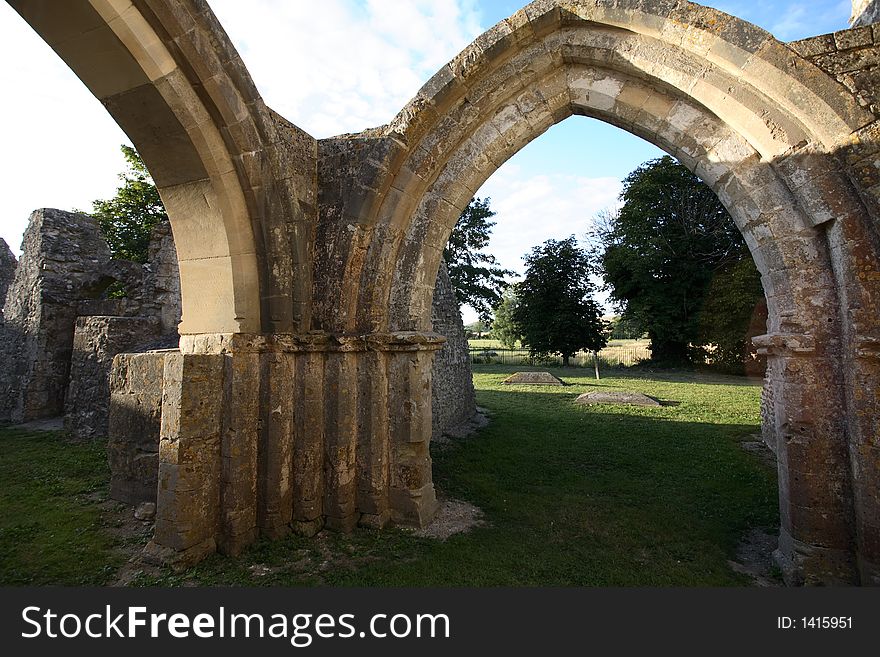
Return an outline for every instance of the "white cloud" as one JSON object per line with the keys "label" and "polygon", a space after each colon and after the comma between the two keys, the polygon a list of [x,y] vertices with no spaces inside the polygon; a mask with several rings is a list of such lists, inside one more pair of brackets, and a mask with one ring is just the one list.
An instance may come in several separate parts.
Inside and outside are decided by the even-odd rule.
{"label": "white cloud", "polygon": [[527,176],[519,166],[510,170],[503,166],[479,191],[478,196],[492,196],[491,206],[496,212],[495,225],[489,250],[504,267],[522,273],[523,267],[521,257],[533,247],[549,239],[563,239],[573,234],[580,238],[591,228],[593,219],[600,210],[616,206],[621,189],[621,181],[615,178],[586,178],[571,174],[550,173]]}
{"label": "white cloud", "polygon": [[[211,0],[211,5],[235,44],[269,105],[318,138],[377,126],[390,121],[431,75],[482,31],[471,0],[436,2],[432,0],[321,0],[319,12],[314,3],[282,0]],[[0,169],[5,191],[0,202],[0,235],[16,253],[31,210],[41,207],[90,209],[92,200],[112,196],[125,163],[117,146],[129,141],[99,103],[41,38],[5,3],[0,3],[0,83],[6,95],[0,109],[0,136],[3,146]]]}
{"label": "white cloud", "polygon": [[125,166],[118,146],[128,140],[99,103],[61,60],[6,3],[0,3],[0,58],[5,63],[0,69],[0,88],[4,89],[4,101],[0,107],[0,141],[3,150],[0,159],[0,178],[3,182],[3,194],[0,198],[0,235],[17,254],[30,211],[40,207],[57,207],[63,209],[90,208],[92,199],[110,196],[118,184],[116,176]]}
{"label": "white cloud", "polygon": [[482,31],[475,13],[468,3],[425,0],[367,0],[363,4],[347,0],[322,0],[319,17],[311,3],[276,0],[212,0],[211,5],[235,44],[267,103],[277,111],[316,137],[326,137],[345,132],[355,132],[388,122],[435,72]]}

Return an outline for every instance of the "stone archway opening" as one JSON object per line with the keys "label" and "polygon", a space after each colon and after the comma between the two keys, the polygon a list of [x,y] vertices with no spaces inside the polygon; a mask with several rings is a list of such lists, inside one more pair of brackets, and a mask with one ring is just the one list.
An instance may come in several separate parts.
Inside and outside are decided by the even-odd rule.
{"label": "stone archway opening", "polygon": [[356,264],[362,275],[360,287],[344,297],[358,313],[335,318],[359,326],[423,332],[438,255],[466,201],[505,160],[550,126],[576,113],[600,119],[647,139],[679,160],[710,185],[734,218],[761,273],[770,315],[767,333],[755,341],[770,359],[768,378],[773,400],[772,427],[780,447],[781,564],[793,582],[806,572],[817,581],[853,581],[872,558],[855,557],[851,546],[874,532],[858,506],[872,496],[853,477],[852,458],[867,435],[847,410],[850,366],[864,370],[873,368],[843,346],[851,329],[852,295],[870,294],[862,283],[855,283],[851,247],[877,242],[865,220],[870,214],[839,161],[850,136],[872,120],[843,98],[838,87],[814,84],[819,77],[768,34],[706,8],[679,7],[668,16],[659,16],[640,6],[532,5],[493,29],[437,74],[388,129],[406,144],[377,176],[360,225],[376,234]]}
{"label": "stone archway opening", "polygon": [[774,430],[780,449],[781,562],[794,582],[880,582],[880,399],[870,391],[880,390],[880,262],[877,116],[836,78],[764,31],[712,9],[685,2],[537,0],[489,30],[436,74],[390,124],[358,134],[317,141],[266,107],[210,8],[195,0],[149,1],[79,0],[51,13],[40,3],[11,3],[88,85],[132,138],[159,186],[179,245],[184,307],[182,353],[165,362],[158,516],[152,552],[160,558],[189,564],[217,548],[235,554],[256,538],[329,526],[425,524],[436,507],[429,458],[431,359],[443,338],[430,332],[431,298],[443,247],[464,204],[504,161],[550,126],[574,114],[591,116],[641,136],[674,156],[709,184],[734,217],[761,273],[770,313],[767,333],[757,341],[770,359]]}

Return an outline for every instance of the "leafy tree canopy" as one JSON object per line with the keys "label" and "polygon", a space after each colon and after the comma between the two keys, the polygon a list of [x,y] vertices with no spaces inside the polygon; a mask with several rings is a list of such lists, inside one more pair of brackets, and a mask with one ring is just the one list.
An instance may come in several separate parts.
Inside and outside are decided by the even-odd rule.
{"label": "leafy tree canopy", "polygon": [[504,277],[514,275],[512,271],[501,268],[494,256],[481,251],[488,245],[492,228],[496,223],[489,219],[496,214],[490,208],[490,198],[483,199],[475,198],[470,201],[460,217],[444,250],[443,256],[447,264],[448,272],[459,302],[473,307],[483,321],[488,323],[491,319],[492,309],[501,301],[501,293],[507,285]]}
{"label": "leafy tree canopy", "polygon": [[548,240],[525,256],[526,273],[523,281],[515,286],[519,302],[513,312],[514,321],[522,336],[522,341],[532,355],[561,354],[564,365],[568,365],[569,358],[580,350],[599,350],[607,343],[599,306],[592,297],[593,286],[589,279],[592,268],[588,253],[579,247],[574,235],[562,241]]}
{"label": "leafy tree canopy", "polygon": [[122,185],[117,189],[116,196],[107,200],[94,200],[91,215],[96,218],[114,258],[142,263],[147,261],[150,236],[152,230],[155,225],[168,219],[159,194],[145,165],[136,150],[130,146],[122,145],[121,150],[127,162],[127,170],[119,175]]}
{"label": "leafy tree canopy", "polygon": [[492,334],[494,338],[501,342],[502,346],[509,349],[515,348],[522,337],[519,328],[515,322],[514,315],[519,303],[515,285],[509,285],[503,293],[501,303],[495,308],[492,326]]}
{"label": "leafy tree canopy", "polygon": [[[646,328],[652,347],[652,360],[672,363],[691,362],[697,355],[692,351],[693,346],[717,341],[719,336],[711,331],[700,331],[701,311],[713,278],[744,260],[754,270],[745,242],[728,213],[714,193],[693,174],[668,156],[644,163],[625,179],[621,198],[623,205],[618,213],[607,213],[601,218],[598,234],[601,249],[600,264],[613,299],[618,301],[631,321]],[[736,307],[754,306],[763,294],[756,277],[743,275],[742,280],[750,285],[748,293],[740,289],[748,298],[737,303]]]}

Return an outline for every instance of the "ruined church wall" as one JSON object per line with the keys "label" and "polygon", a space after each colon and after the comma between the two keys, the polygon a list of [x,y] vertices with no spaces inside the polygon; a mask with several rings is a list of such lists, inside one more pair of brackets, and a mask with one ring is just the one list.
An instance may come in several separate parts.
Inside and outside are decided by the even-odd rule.
{"label": "ruined church wall", "polygon": [[2,309],[8,289],[14,278],[17,265],[17,260],[7,244],[1,237],[0,240],[0,321],[2,321],[3,314]]}
{"label": "ruined church wall", "polygon": [[433,436],[437,437],[445,431],[453,428],[472,418],[477,411],[467,342],[458,302],[444,261],[438,273],[432,305],[432,323],[434,332],[446,337],[447,343],[435,354],[432,375],[432,418]]}
{"label": "ruined church wall", "polygon": [[32,214],[23,241],[23,253],[8,291],[4,312],[4,334],[0,343],[0,362],[5,363],[0,373],[0,423],[19,422],[60,415],[63,410],[77,314],[77,302],[90,296],[101,283],[101,272],[110,260],[109,249],[99,233],[96,222],[91,217],[52,209],[39,209]]}

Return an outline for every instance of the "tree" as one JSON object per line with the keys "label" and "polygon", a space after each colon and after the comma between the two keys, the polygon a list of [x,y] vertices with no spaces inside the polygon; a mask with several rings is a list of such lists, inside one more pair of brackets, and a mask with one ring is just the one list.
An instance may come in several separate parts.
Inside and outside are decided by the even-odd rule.
{"label": "tree", "polygon": [[129,260],[141,263],[147,262],[150,237],[153,227],[168,218],[158,192],[144,163],[134,148],[122,144],[121,150],[127,162],[127,170],[119,175],[123,183],[118,189],[114,198],[107,200],[94,200],[91,215],[95,217],[115,259]]}
{"label": "tree", "polygon": [[448,272],[459,302],[471,305],[482,320],[488,323],[491,319],[492,309],[501,301],[501,293],[506,286],[505,276],[513,276],[514,272],[498,267],[496,257],[481,250],[488,246],[491,230],[496,223],[488,220],[496,213],[489,208],[490,198],[485,199],[473,198],[462,213],[444,250],[443,256],[447,264]]}
{"label": "tree", "polygon": [[513,311],[514,322],[522,334],[522,341],[533,356],[555,353],[562,355],[564,367],[568,365],[570,357],[581,350],[599,351],[606,343],[605,328],[600,317],[600,308],[592,298],[593,286],[589,279],[592,268],[588,254],[578,246],[574,235],[562,241],[548,240],[541,246],[534,247],[524,258],[526,269],[524,280],[515,286],[519,304]]}
{"label": "tree", "polygon": [[698,319],[698,337],[700,345],[711,345],[711,349],[707,349],[706,359],[720,369],[734,373],[742,373],[744,368],[756,373],[762,373],[766,366],[766,358],[757,354],[757,350],[751,341],[752,337],[766,332],[767,307],[763,296],[759,273],[750,258],[744,258],[719,271],[710,283]]}
{"label": "tree", "polygon": [[492,329],[493,338],[499,340],[503,347],[510,349],[515,348],[517,344],[523,338],[514,319],[514,314],[519,303],[515,285],[509,285],[502,294],[501,303],[495,308]]}
{"label": "tree", "polygon": [[478,320],[465,326],[465,331],[466,335],[469,339],[474,338],[478,338],[489,331],[489,328],[487,323],[481,320]]}
{"label": "tree", "polygon": [[[704,351],[693,348],[717,340],[719,335],[700,331],[700,315],[713,277],[744,260],[754,270],[745,242],[727,212],[714,193],[693,174],[668,156],[644,163],[626,178],[621,196],[623,204],[618,213],[607,213],[599,219],[598,236],[602,252],[599,259],[604,277],[613,297],[625,310],[625,314],[637,324],[645,327],[651,341],[652,361],[678,364],[692,362]],[[749,290],[750,301],[736,304],[737,308],[750,304],[752,308],[762,295],[760,285],[752,285]]]}

